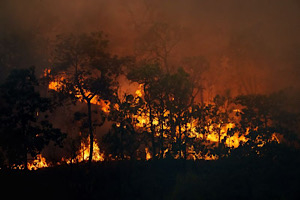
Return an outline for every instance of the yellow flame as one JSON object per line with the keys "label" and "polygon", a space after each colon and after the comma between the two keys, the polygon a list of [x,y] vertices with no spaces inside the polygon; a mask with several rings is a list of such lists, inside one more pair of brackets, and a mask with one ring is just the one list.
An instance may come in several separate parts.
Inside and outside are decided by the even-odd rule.
{"label": "yellow flame", "polygon": [[29,164],[27,166],[29,170],[36,170],[40,168],[44,168],[49,167],[48,163],[47,163],[45,158],[40,154],[38,154],[36,159],[31,163],[27,163]]}
{"label": "yellow flame", "polygon": [[137,89],[135,93],[136,97],[142,97],[143,96],[142,92],[143,84],[140,84],[138,89]]}
{"label": "yellow flame", "polygon": [[49,89],[51,90],[55,90],[56,91],[60,89],[63,85],[62,82],[64,79],[65,78],[61,77],[60,80],[56,81],[51,81],[48,86]]}
{"label": "yellow flame", "polygon": [[[89,137],[86,141],[82,141],[80,147],[79,152],[78,150],[77,155],[74,160],[77,162],[83,162],[88,160],[89,159],[90,149],[90,141]],[[92,161],[96,162],[103,161],[104,161],[104,154],[100,152],[100,148],[99,147],[96,139],[94,139],[93,144],[93,157]],[[72,163],[73,161],[73,159],[69,158],[62,158],[62,161],[67,163],[68,164]]]}
{"label": "yellow flame", "polygon": [[[236,148],[240,145],[241,142],[247,142],[248,139],[243,135],[239,137],[239,133],[234,133],[234,135],[228,135],[228,130],[229,130],[235,127],[235,123],[229,123],[221,125],[220,123],[217,127],[220,128],[220,132],[218,133],[215,131],[213,125],[208,127],[209,132],[205,138],[210,142],[218,143],[218,142],[223,140],[226,136],[225,144],[227,147]],[[82,142],[81,144],[81,148],[76,158],[77,161],[80,162],[88,160],[89,154],[89,138],[86,143]],[[92,104],[99,105],[104,112],[109,113],[110,111],[110,103],[100,99],[97,95],[91,101]],[[150,121],[149,117],[149,113],[135,116],[137,120],[136,127],[142,128],[148,125]],[[196,130],[196,121],[187,124],[187,129],[190,130],[190,136],[198,138],[204,138],[203,134],[198,133]],[[93,161],[104,161],[104,156],[100,152],[99,146],[96,141],[93,142],[94,150],[93,157]],[[54,90],[59,90],[62,86],[62,82],[64,81],[64,77],[61,77],[59,80],[50,82],[48,88]],[[140,84],[138,88],[135,92],[136,97],[143,97],[143,84]],[[219,158],[214,155],[204,156],[204,160],[214,160]],[[152,158],[151,154],[148,148],[145,148],[146,156],[146,161]],[[271,138],[279,143],[279,141],[275,134],[273,134]],[[155,117],[153,120],[153,125],[158,125],[158,121]],[[45,76],[51,72],[50,68],[44,71]],[[69,159],[64,159],[63,157],[63,161],[69,163],[72,161]],[[234,112],[241,112],[241,109],[235,109]],[[81,95],[76,96],[82,100]],[[117,105],[115,105],[115,108],[118,109]],[[171,100],[174,100],[173,96]]]}
{"label": "yellow flame", "polygon": [[[96,95],[91,99],[91,103],[97,105],[101,106],[101,110],[108,114],[109,111],[110,103],[103,100],[99,98],[100,97]],[[48,87],[50,90],[54,90],[56,91],[60,90],[63,85],[64,77],[61,77],[55,81],[51,81],[48,86]],[[52,71],[49,69],[47,69],[44,71],[45,75],[46,75]],[[76,96],[81,102],[83,99],[81,95],[76,95]],[[85,95],[88,96],[88,92],[87,91]]]}
{"label": "yellow flame", "polygon": [[150,160],[152,158],[151,153],[150,153],[148,148],[146,146],[145,150],[146,156],[146,160]]}

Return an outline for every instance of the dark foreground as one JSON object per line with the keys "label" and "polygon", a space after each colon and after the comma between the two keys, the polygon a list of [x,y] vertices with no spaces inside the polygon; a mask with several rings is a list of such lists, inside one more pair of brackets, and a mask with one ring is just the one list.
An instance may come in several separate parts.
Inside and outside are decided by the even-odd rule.
{"label": "dark foreground", "polygon": [[84,164],[69,166],[60,166],[34,171],[0,170],[1,189],[1,196],[8,199],[107,199],[111,200],[116,199],[149,199],[153,200],[160,199],[300,199],[300,164],[299,159],[294,159],[279,160],[269,159],[252,159],[234,160],[230,159],[215,161],[196,161],[198,162],[177,160],[143,161],[125,161],[96,163],[90,168]]}

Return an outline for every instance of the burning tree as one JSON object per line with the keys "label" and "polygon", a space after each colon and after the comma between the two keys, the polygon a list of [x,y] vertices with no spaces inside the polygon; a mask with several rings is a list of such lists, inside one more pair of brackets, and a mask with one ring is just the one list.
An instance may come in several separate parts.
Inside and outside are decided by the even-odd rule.
{"label": "burning tree", "polygon": [[191,107],[193,106],[195,97],[197,94],[194,89],[193,84],[189,79],[189,75],[180,67],[177,72],[172,74],[167,72],[164,73],[158,65],[146,65],[133,69],[128,75],[129,79],[143,85],[143,98],[145,102],[145,106],[143,110],[145,118],[145,130],[150,135],[152,147],[152,155],[155,159],[157,156],[157,150],[159,150],[159,157],[163,158],[165,153],[168,152],[174,157],[187,158],[187,154],[186,151],[188,138],[190,138],[190,128],[188,124],[192,122]]}
{"label": "burning tree", "polygon": [[297,118],[291,119],[290,116],[283,109],[281,104],[278,98],[281,95],[275,94],[271,95],[244,95],[238,96],[235,100],[236,103],[242,106],[242,109],[236,114],[240,116],[240,120],[237,125],[237,129],[241,135],[245,136],[247,140],[240,146],[235,153],[235,155],[242,156],[265,156],[271,153],[272,154],[271,148],[275,146],[273,145],[280,143],[278,138],[283,136],[287,138],[290,134],[290,128],[282,126],[283,117],[289,117],[289,119],[294,121]]}
{"label": "burning tree", "polygon": [[138,113],[140,112],[143,105],[143,100],[139,96],[135,97],[133,95],[129,95],[125,94],[123,98],[115,97],[111,102],[111,106],[109,115],[109,119],[113,122],[112,126],[108,133],[103,137],[103,145],[106,152],[106,156],[115,159],[130,159],[137,158],[138,150],[143,143],[142,138],[143,134],[140,133],[137,128],[136,125]]}
{"label": "burning tree", "polygon": [[75,100],[79,100],[87,104],[88,127],[90,140],[90,150],[89,163],[91,163],[93,155],[93,143],[94,139],[92,117],[91,104],[96,104],[101,105],[100,101],[109,100],[114,92],[114,89],[117,84],[116,77],[120,72],[121,66],[124,60],[119,59],[115,56],[111,56],[107,51],[108,41],[104,36],[102,32],[96,32],[98,33],[82,34],[76,35],[72,34],[66,35],[61,35],[57,37],[57,42],[54,53],[53,64],[50,74],[51,79],[58,82],[56,90],[57,91]]}
{"label": "burning tree", "polygon": [[160,76],[161,76],[162,72],[158,65],[145,65],[140,67],[132,69],[127,75],[129,80],[137,82],[143,85],[144,99],[145,103],[145,107],[147,107],[143,110],[146,111],[146,116],[149,116],[149,123],[146,125],[150,125],[148,126],[146,131],[150,133],[152,148],[152,154],[155,159],[156,155],[156,146],[155,137],[156,135],[154,122],[155,114],[155,110],[154,106],[156,96],[153,93],[154,89],[153,84],[158,81]]}

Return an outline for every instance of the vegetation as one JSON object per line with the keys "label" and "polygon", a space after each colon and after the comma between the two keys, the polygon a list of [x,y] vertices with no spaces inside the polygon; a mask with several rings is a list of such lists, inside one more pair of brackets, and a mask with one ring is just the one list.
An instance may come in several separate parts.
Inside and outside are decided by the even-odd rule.
{"label": "vegetation", "polygon": [[[49,198],[56,198],[59,191],[62,197],[78,199],[86,198],[125,199],[263,199],[293,199],[298,197],[299,161],[299,114],[288,110],[283,103],[285,91],[269,94],[251,94],[232,96],[229,91],[224,95],[216,95],[212,101],[203,102],[203,84],[182,67],[171,69],[166,59],[174,45],[157,60],[144,60],[134,62],[133,58],[112,56],[107,49],[108,41],[100,31],[96,33],[60,35],[54,48],[51,67],[47,68],[41,80],[37,78],[34,68],[12,70],[6,79],[1,85],[0,89],[0,179],[13,181],[6,186],[26,191],[35,188],[43,192],[50,189],[56,191]],[[86,112],[74,112],[72,122],[74,127],[79,125],[81,131],[87,133],[89,140],[89,152],[88,167],[83,162],[74,164],[72,160],[80,153],[84,154],[86,150],[80,150],[80,141],[73,145],[71,163],[62,156],[60,162],[52,163],[53,167],[35,172],[17,172],[10,169],[28,169],[28,156],[34,159],[52,142],[63,149],[65,136],[59,128],[55,128],[55,120],[48,120],[54,110],[64,106],[70,101],[76,106],[80,101],[86,108]],[[103,134],[99,144],[105,161],[92,164],[95,141],[95,128],[108,124],[108,131]],[[137,93],[120,93],[121,82],[117,82],[121,75],[133,84],[140,85]],[[186,59],[185,65],[200,62],[201,72],[209,67],[204,58]],[[51,92],[41,95],[46,86]],[[30,184],[25,185],[28,179]],[[77,135],[78,140],[83,139]]]}
{"label": "vegetation", "polygon": [[53,141],[60,146],[65,135],[61,133],[60,129],[54,128],[52,124],[47,120],[49,113],[53,107],[49,98],[41,97],[36,88],[38,85],[38,81],[35,76],[33,67],[28,69],[20,70],[15,70],[11,72],[6,81],[1,87],[1,98],[2,102],[1,107],[1,116],[0,120],[1,126],[1,132],[0,136],[1,146],[5,159],[1,162],[3,166],[7,166],[13,168],[23,163],[23,168],[27,169],[28,154],[35,158],[50,141]]}

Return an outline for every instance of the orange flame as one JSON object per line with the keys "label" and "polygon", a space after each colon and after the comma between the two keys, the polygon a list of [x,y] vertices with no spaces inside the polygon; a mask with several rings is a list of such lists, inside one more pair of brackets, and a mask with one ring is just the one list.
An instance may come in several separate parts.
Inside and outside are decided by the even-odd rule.
{"label": "orange flame", "polygon": [[[90,149],[90,141],[89,137],[86,141],[82,141],[80,147],[79,152],[78,150],[77,155],[75,159],[77,162],[83,162],[88,160],[89,159]],[[100,148],[99,147],[96,139],[94,139],[93,144],[93,157],[92,161],[96,162],[103,161],[104,161],[104,154],[100,152]],[[62,161],[68,164],[72,163],[73,161],[74,160],[70,158],[62,158]]]}
{"label": "orange flame", "polygon": [[[100,96],[95,95],[94,98],[91,99],[91,103],[97,105],[101,106],[101,110],[106,113],[110,112],[109,111],[110,103],[103,100],[98,97]],[[63,83],[62,82],[66,79],[63,76],[54,81],[49,82],[48,88],[51,90],[55,90],[56,91],[60,90],[63,85]],[[44,72],[44,76],[47,76],[52,71],[49,69],[45,69]],[[76,96],[81,102],[83,99],[81,95],[76,95]],[[86,96],[88,96],[88,92],[86,92]]]}
{"label": "orange flame", "polygon": [[[232,148],[238,148],[241,142],[247,142],[248,139],[243,135],[239,137],[239,133],[234,133],[234,135],[228,135],[228,130],[229,130],[235,127],[235,123],[226,123],[228,124],[218,125],[218,128],[220,128],[220,132],[218,133],[215,131],[213,125],[210,126],[208,135],[206,135],[206,139],[208,142],[217,143],[225,139],[226,137],[225,144],[226,146]],[[79,162],[88,160],[89,156],[89,137],[86,142],[82,141],[81,143],[81,147],[75,159]],[[102,100],[96,95],[91,101],[92,104],[99,105],[104,112],[109,113],[110,111],[110,102]],[[135,116],[138,122],[135,126],[139,128],[145,127],[150,122],[149,114],[143,114]],[[92,146],[94,146],[93,159],[95,162],[104,160],[104,154],[100,153],[100,149],[95,139]],[[204,138],[204,136],[196,131],[195,125],[196,121],[193,122],[189,123],[188,122],[187,127],[190,132],[190,135],[197,138]],[[62,76],[59,80],[50,82],[48,88],[54,90],[59,90],[60,87],[62,87],[62,81],[65,79]],[[198,159],[213,160],[218,159],[217,155],[208,155],[204,156],[196,155],[192,159]],[[135,97],[143,97],[143,84],[140,84],[138,88],[135,92]],[[145,150],[146,156],[146,160],[153,158],[148,148],[146,146]],[[67,163],[71,163],[73,160],[64,158],[61,160]],[[271,135],[273,140],[279,142],[279,141],[275,134]],[[158,125],[158,119],[154,118],[153,123],[154,125]],[[242,112],[238,109],[235,109],[234,112]],[[82,100],[82,98],[79,94],[77,97]],[[50,73],[49,68],[45,73]],[[42,160],[42,157],[39,159]],[[169,113],[165,113],[166,115]]]}
{"label": "orange flame", "polygon": [[135,92],[135,96],[138,97],[142,97],[143,95],[142,91],[143,85],[144,84],[140,84],[138,88]]}
{"label": "orange flame", "polygon": [[29,170],[36,170],[40,168],[44,168],[49,167],[49,164],[47,163],[45,158],[40,154],[38,154],[36,159],[31,163],[27,163],[29,164],[27,166]]}
{"label": "orange flame", "polygon": [[146,146],[145,150],[146,156],[146,160],[150,160],[152,157],[150,153],[148,148]]}

